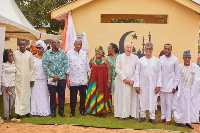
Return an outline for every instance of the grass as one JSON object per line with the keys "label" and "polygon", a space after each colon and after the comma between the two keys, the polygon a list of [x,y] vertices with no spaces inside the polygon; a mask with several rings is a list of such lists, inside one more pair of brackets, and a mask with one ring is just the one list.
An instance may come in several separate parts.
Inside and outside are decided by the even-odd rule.
{"label": "grass", "polygon": [[[58,115],[57,114],[56,118],[53,118],[49,116],[45,117],[40,117],[36,116],[29,118],[28,118],[24,116],[21,121],[21,123],[25,123],[42,124],[71,124],[89,126],[99,127],[114,128],[120,128],[139,129],[156,129],[178,131],[186,132],[190,132],[192,131],[188,128],[184,126],[185,127],[176,127],[175,124],[174,120],[172,120],[171,125],[166,126],[164,123],[152,124],[148,122],[148,117],[145,122],[141,123],[138,122],[138,120],[134,120],[130,118],[122,120],[120,120],[116,118],[114,118],[113,114],[107,114],[105,118],[101,118],[98,116],[89,115],[83,116],[79,114],[78,108],[79,104],[77,105],[76,110],[77,108],[76,113],[74,118],[69,117],[70,108],[68,103],[65,106],[65,113],[66,117],[63,118]],[[3,117],[3,115],[2,94],[0,97],[0,116]],[[160,118],[160,111],[156,111],[156,120],[159,120]],[[13,113],[14,117],[15,116],[17,115]],[[7,122],[9,121],[4,121]]]}

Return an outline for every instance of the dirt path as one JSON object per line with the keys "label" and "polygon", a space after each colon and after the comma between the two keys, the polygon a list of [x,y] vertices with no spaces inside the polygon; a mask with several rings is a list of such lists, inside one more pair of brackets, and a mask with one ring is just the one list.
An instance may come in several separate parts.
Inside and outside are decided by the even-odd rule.
{"label": "dirt path", "polygon": [[[0,133],[62,133],[66,132],[71,133],[168,133],[172,131],[151,130],[141,130],[123,129],[111,129],[99,128],[85,127],[66,125],[40,125],[24,124],[6,123],[2,124],[0,124]],[[200,133],[200,125],[198,124],[194,124],[195,130],[194,129],[193,133]],[[179,133],[177,132],[172,132],[175,133]]]}

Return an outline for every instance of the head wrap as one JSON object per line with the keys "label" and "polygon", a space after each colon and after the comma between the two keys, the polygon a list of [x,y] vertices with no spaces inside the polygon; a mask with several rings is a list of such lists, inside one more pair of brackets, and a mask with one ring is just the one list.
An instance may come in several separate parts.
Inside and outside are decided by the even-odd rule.
{"label": "head wrap", "polygon": [[191,56],[190,50],[186,50],[183,52],[183,56]]}
{"label": "head wrap", "polygon": [[98,50],[102,50],[100,51],[104,52],[104,50],[102,46],[96,46],[95,51]]}
{"label": "head wrap", "polygon": [[36,47],[32,45],[30,45],[30,47],[33,53],[36,53],[37,51]]}
{"label": "head wrap", "polygon": [[45,41],[40,40],[36,41],[36,45],[35,43],[36,47],[38,47],[36,46],[40,44],[43,48],[45,52],[47,49],[47,47],[45,43],[43,42]]}

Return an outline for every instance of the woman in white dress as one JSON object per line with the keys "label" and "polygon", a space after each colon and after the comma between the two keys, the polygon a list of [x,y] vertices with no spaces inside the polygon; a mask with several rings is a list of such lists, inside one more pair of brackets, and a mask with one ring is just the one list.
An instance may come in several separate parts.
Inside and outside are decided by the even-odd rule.
{"label": "woman in white dress", "polygon": [[34,78],[35,80],[34,85],[32,89],[31,100],[31,115],[46,116],[50,114],[50,106],[49,97],[49,93],[47,85],[47,78],[42,66],[42,60],[44,52],[47,48],[46,43],[45,45],[44,41],[38,40],[36,43],[37,54],[34,55],[34,61],[33,59],[34,67]]}

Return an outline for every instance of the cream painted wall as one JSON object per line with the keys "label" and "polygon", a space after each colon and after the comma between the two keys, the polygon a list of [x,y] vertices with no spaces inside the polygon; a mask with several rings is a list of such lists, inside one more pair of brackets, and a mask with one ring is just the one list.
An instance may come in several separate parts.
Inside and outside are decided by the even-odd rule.
{"label": "cream painted wall", "polygon": [[[198,53],[197,51],[199,35],[199,28],[200,16],[193,11],[186,7],[172,0],[123,0],[95,0],[87,4],[76,9],[72,11],[72,15],[75,27],[77,32],[85,32],[87,35],[90,47],[89,58],[94,57],[94,48],[98,45],[102,45],[107,53],[107,47],[111,41],[118,45],[121,37],[125,32],[134,30],[138,36],[138,40],[132,40],[131,34],[126,38],[125,42],[132,41],[137,50],[142,48],[142,37],[145,36],[145,42],[149,41],[148,40],[148,33],[150,30],[152,37],[152,42],[154,45],[154,54],[157,58],[165,43],[171,43],[173,46],[173,54],[179,58],[182,63],[182,54],[185,49],[190,49],[192,54],[192,62],[196,62],[196,60]],[[154,14],[158,15],[161,14],[168,15],[168,24],[155,24],[123,23],[101,23],[101,14]]]}

